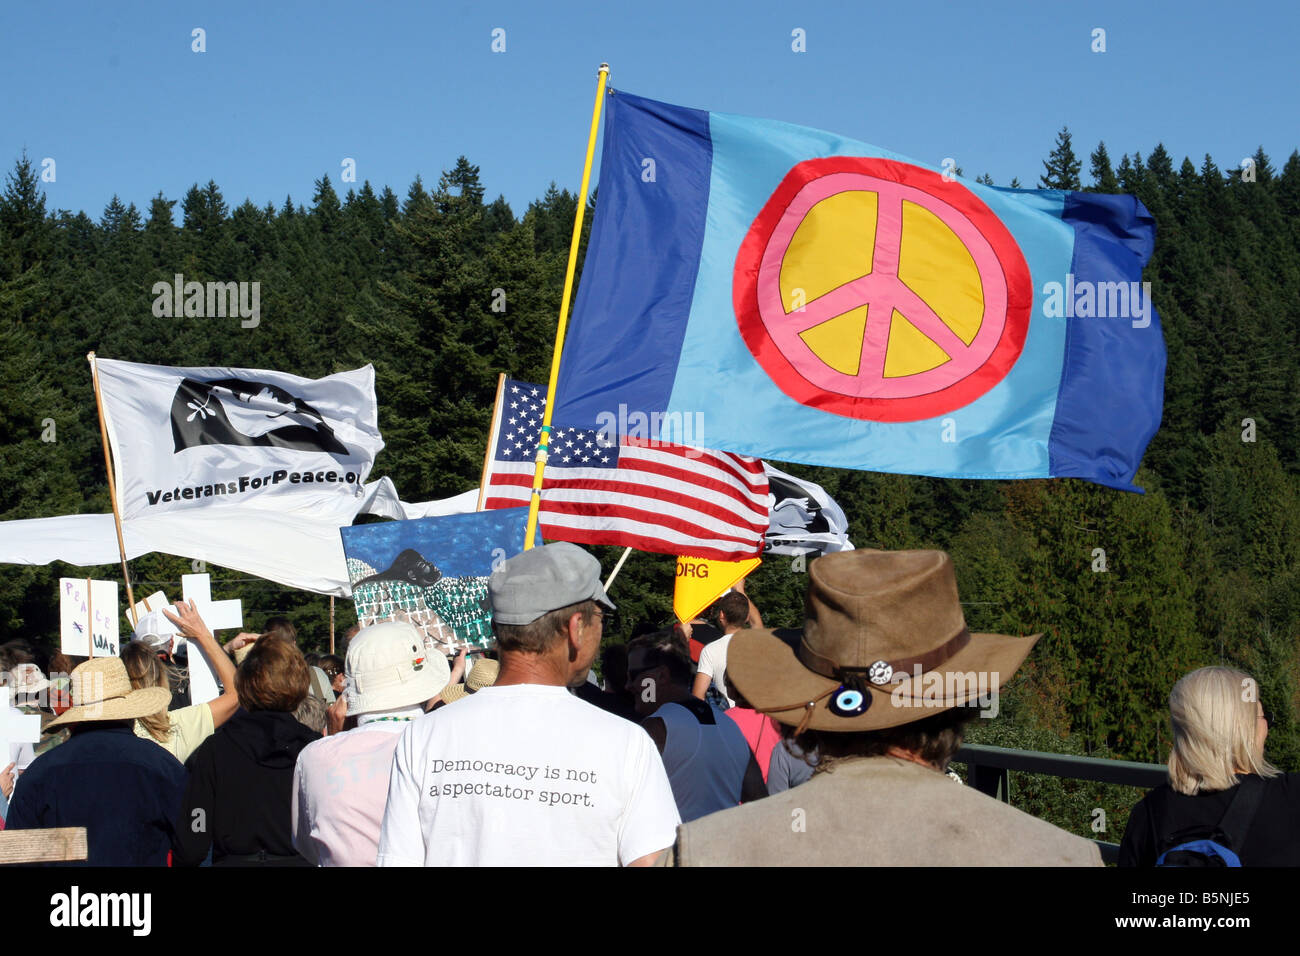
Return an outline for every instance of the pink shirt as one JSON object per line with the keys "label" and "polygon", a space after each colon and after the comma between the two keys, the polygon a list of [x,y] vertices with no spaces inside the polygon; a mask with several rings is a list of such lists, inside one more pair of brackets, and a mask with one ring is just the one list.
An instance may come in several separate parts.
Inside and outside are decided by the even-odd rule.
{"label": "pink shirt", "polygon": [[292,828],[295,849],[309,862],[322,866],[375,866],[394,753],[400,735],[410,722],[379,720],[312,743],[302,750],[296,763],[292,804]]}
{"label": "pink shirt", "polygon": [[725,712],[740,728],[760,768],[765,783],[768,778],[772,753],[775,746],[780,739],[780,733],[774,720],[768,716],[747,708],[732,707]]}

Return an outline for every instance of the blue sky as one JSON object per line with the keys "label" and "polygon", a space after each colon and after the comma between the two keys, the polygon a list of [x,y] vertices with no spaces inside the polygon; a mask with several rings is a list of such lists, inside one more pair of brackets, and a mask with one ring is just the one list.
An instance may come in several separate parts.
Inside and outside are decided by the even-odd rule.
{"label": "blue sky", "polygon": [[[640,3],[241,2],[79,2],[7,5],[0,27],[0,163],[7,172],[25,147],[32,160],[55,159],[56,181],[45,184],[48,206],[99,214],[114,192],[143,208],[158,190],[176,200],[195,182],[217,181],[228,202],[309,202],[315,179],[327,173],[338,188],[344,158],[356,159],[357,179],[390,186],[402,197],[417,172],[430,184],[463,153],[479,166],[489,199],[502,192],[518,214],[552,182],[577,190],[599,62],[610,62],[612,86],[668,102],[816,126],[891,149],[936,167],[952,156],[970,177],[988,171],[1001,186],[1015,176],[1033,186],[1061,125],[1068,124],[1082,160],[1104,138],[1113,158],[1163,142],[1178,164],[1185,154],[1231,168],[1262,144],[1278,167],[1300,143],[1300,100],[1294,44],[1300,32],[1300,5],[1273,1],[1234,7],[1220,3],[832,3],[811,5],[765,0],[728,5],[668,0]],[[191,51],[193,28],[206,30],[206,53]],[[1093,29],[1105,29],[1106,52],[1091,52]],[[505,53],[491,51],[493,29],[505,29]],[[794,29],[805,30],[806,52],[791,51]]]}

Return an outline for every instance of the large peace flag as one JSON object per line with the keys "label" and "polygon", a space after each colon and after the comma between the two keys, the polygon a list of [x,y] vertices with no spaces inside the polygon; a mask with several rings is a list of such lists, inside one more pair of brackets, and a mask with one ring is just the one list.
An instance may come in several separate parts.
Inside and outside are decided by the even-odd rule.
{"label": "large peace flag", "polygon": [[1127,490],[1161,418],[1166,349],[1141,271],[1153,249],[1155,223],[1135,197],[986,187],[864,143],[790,124],[688,109],[616,92],[609,94],[597,207],[557,386],[556,420],[646,419],[663,427],[696,420],[695,444],[770,459],[891,472],[974,478],[1076,477]]}

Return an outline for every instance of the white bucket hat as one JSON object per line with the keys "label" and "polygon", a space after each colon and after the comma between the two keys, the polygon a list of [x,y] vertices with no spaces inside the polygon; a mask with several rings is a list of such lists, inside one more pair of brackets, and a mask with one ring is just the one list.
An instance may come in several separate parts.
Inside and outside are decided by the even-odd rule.
{"label": "white bucket hat", "polygon": [[155,650],[166,650],[179,632],[175,625],[168,621],[160,609],[140,615],[133,634],[133,639],[144,643]]}
{"label": "white bucket hat", "polygon": [[448,683],[450,676],[449,664],[441,654],[429,655],[419,632],[408,622],[388,621],[362,629],[351,640],[345,661],[347,713],[353,715],[397,709],[424,703],[438,695]]}
{"label": "white bucket hat", "polygon": [[9,685],[16,695],[35,695],[50,687],[51,683],[34,663],[22,663],[14,667],[9,673]]}

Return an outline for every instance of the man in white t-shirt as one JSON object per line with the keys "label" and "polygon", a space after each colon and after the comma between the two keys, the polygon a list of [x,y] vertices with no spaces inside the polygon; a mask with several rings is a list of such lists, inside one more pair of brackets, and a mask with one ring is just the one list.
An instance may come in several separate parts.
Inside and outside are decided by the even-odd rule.
{"label": "man in white t-shirt", "polygon": [[522,552],[492,574],[488,586],[500,656],[500,673],[495,684],[410,724],[398,740],[378,851],[379,866],[532,865],[652,865],[674,840],[679,817],[660,754],[643,728],[570,695],[566,688],[584,677],[600,647],[603,607],[614,610],[600,583],[598,561],[574,544],[556,543]]}
{"label": "man in white t-shirt", "polygon": [[692,689],[692,695],[701,700],[705,700],[710,681],[721,696],[727,700],[728,707],[735,707],[736,703],[726,692],[725,677],[727,650],[733,635],[739,629],[750,626],[761,627],[761,617],[756,621],[751,621],[751,617],[757,617],[757,613],[743,590],[738,589],[723,595],[716,603],[719,624],[724,636],[704,647],[700,654],[697,671]]}

